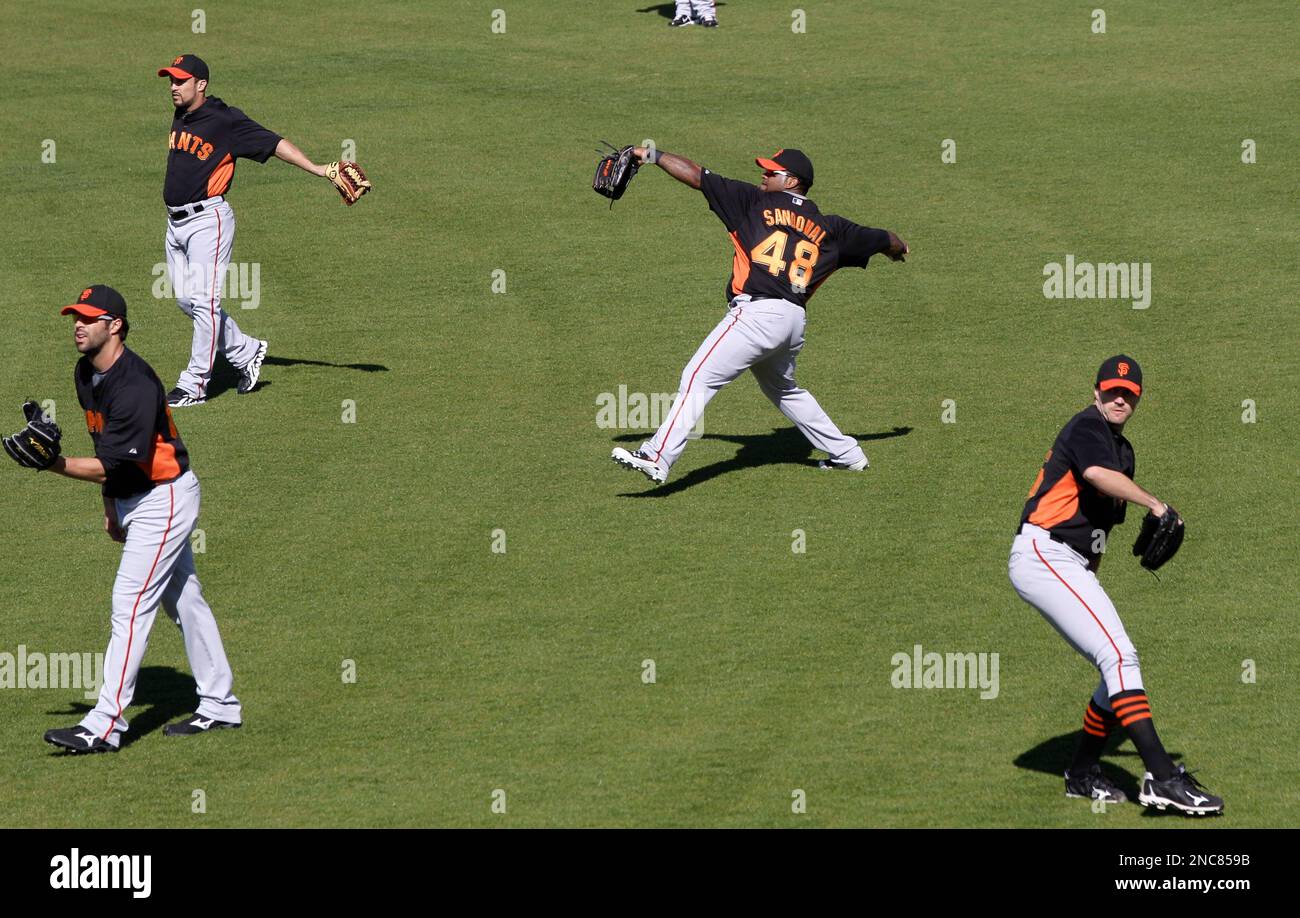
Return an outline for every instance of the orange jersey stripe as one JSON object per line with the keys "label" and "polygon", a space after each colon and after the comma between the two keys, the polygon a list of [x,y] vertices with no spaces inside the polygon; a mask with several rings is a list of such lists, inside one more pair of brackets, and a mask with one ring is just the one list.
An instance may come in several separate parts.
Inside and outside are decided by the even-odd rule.
{"label": "orange jersey stripe", "polygon": [[748,254],[742,246],[736,232],[729,233],[735,249],[735,255],[733,261],[733,272],[731,288],[734,296],[742,293],[749,276],[751,264]]}
{"label": "orange jersey stripe", "polygon": [[225,193],[232,180],[235,164],[231,155],[227,154],[215,169],[209,179],[207,189],[207,197],[213,197]]}
{"label": "orange jersey stripe", "polygon": [[137,463],[149,476],[151,481],[155,482],[170,481],[181,474],[181,468],[176,459],[175,449],[171,444],[164,441],[161,435],[155,433],[154,448],[150,463],[143,462]]}
{"label": "orange jersey stripe", "polygon": [[1078,500],[1080,491],[1072,470],[1064,474],[1039,501],[1027,522],[1045,529],[1049,529],[1074,517],[1078,511]]}

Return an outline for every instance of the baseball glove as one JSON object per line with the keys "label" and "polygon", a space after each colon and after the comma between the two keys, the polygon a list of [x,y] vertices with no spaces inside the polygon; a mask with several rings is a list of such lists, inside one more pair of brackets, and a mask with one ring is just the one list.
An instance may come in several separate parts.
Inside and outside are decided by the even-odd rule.
{"label": "baseball glove", "polygon": [[1185,527],[1182,519],[1174,508],[1166,506],[1166,511],[1159,517],[1150,511],[1146,514],[1133,548],[1133,554],[1141,558],[1140,563],[1142,567],[1154,571],[1158,569],[1175,555],[1181,546],[1185,533]]}
{"label": "baseball glove", "polygon": [[613,201],[621,198],[639,168],[640,164],[634,153],[634,146],[629,146],[618,149],[606,141],[602,141],[612,152],[603,156],[597,166],[592,186],[594,191],[611,199],[611,208]]}
{"label": "baseball glove", "polygon": [[40,407],[36,402],[29,400],[23,404],[23,412],[28,421],[26,427],[12,436],[3,438],[3,447],[10,457],[24,467],[40,470],[49,469],[59,457],[61,450],[61,432],[58,426],[45,418]]}
{"label": "baseball glove", "polygon": [[325,176],[335,185],[346,205],[351,206],[362,196],[372,189],[372,185],[361,168],[357,163],[349,161],[327,163],[325,167]]}

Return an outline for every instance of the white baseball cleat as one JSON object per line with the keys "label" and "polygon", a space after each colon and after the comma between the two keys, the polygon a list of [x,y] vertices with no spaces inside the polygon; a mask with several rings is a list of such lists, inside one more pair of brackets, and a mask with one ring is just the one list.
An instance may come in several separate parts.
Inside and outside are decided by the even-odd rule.
{"label": "white baseball cleat", "polygon": [[657,484],[665,483],[669,471],[656,463],[640,451],[631,452],[621,448],[614,448],[611,454],[611,459],[621,465],[641,472],[651,481]]}
{"label": "white baseball cleat", "polygon": [[259,339],[259,346],[252,360],[241,371],[240,379],[237,385],[237,394],[247,394],[255,389],[260,377],[260,371],[268,350],[268,341]]}
{"label": "white baseball cleat", "polygon": [[818,464],[819,469],[829,470],[863,471],[869,467],[869,459],[864,455],[861,461],[848,464],[843,464],[835,463],[829,460],[820,460]]}

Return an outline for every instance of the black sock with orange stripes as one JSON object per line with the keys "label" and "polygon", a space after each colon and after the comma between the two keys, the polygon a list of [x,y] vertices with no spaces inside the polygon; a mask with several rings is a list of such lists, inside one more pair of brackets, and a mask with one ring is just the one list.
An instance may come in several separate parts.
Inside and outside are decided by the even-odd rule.
{"label": "black sock with orange stripes", "polygon": [[1176,771],[1175,766],[1162,744],[1155,729],[1147,695],[1143,689],[1125,691],[1111,696],[1112,707],[1121,724],[1136,747],[1148,770],[1156,780],[1168,780]]}
{"label": "black sock with orange stripes", "polygon": [[1084,712],[1082,737],[1069,770],[1073,772],[1085,771],[1098,762],[1109,734],[1119,725],[1119,720],[1113,712],[1100,708],[1091,698]]}

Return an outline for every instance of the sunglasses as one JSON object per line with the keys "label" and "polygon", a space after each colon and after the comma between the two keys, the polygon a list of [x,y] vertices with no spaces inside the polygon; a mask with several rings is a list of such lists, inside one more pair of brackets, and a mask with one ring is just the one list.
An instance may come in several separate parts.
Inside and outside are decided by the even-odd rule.
{"label": "sunglasses", "polygon": [[781,176],[786,177],[791,175],[791,173],[784,171],[763,170],[761,174],[765,177],[770,177]]}

